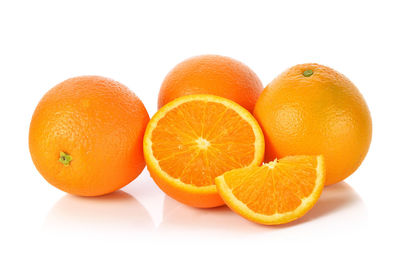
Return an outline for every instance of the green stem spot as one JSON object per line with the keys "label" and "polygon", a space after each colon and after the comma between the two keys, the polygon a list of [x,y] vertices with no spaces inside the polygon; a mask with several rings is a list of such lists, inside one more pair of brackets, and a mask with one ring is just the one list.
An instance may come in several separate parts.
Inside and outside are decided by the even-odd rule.
{"label": "green stem spot", "polygon": [[63,166],[68,166],[72,160],[72,157],[68,154],[64,152],[61,151],[60,154],[59,161],[63,164],[65,165]]}
{"label": "green stem spot", "polygon": [[313,74],[313,70],[306,70],[303,72],[303,76],[308,77],[309,77]]}

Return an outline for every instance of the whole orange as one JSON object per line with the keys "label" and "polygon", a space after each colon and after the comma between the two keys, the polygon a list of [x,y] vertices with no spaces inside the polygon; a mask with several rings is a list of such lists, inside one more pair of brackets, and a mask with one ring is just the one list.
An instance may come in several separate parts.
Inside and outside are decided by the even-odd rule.
{"label": "whole orange", "polygon": [[228,57],[216,55],[203,55],[190,58],[180,63],[171,70],[165,78],[160,89],[158,100],[158,109],[174,99],[185,95],[200,94],[211,94],[227,98],[236,102],[248,110],[252,112],[259,95],[263,88],[261,81],[253,71],[243,63]]}
{"label": "whole orange", "polygon": [[265,88],[255,106],[254,113],[264,132],[266,143],[266,161],[291,155],[324,155],[326,162],[326,184],[334,184],[344,179],[353,173],[360,165],[368,151],[372,134],[372,124],[369,110],[365,101],[359,91],[351,81],[343,75],[328,67],[317,64],[301,64],[288,69],[277,77]]}
{"label": "whole orange", "polygon": [[57,85],[44,95],[36,108],[31,121],[29,135],[29,145],[32,159],[37,169],[48,182],[58,188],[68,193],[85,196],[95,196],[110,193],[126,185],[138,176],[144,168],[145,164],[142,147],[144,131],[149,120],[148,113],[139,98],[125,86],[117,82],[107,78],[96,76],[83,76],[69,79]]}

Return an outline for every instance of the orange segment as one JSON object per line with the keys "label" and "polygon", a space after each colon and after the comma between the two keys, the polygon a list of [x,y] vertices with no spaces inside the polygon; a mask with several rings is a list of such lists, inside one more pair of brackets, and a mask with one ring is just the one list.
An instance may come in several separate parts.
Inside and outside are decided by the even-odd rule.
{"label": "orange segment", "polygon": [[220,195],[227,205],[236,212],[246,218],[257,223],[268,225],[280,224],[292,221],[302,216],[311,209],[318,199],[322,191],[325,180],[325,166],[323,156],[302,156],[289,156],[263,165],[259,167],[253,166],[232,170],[223,174],[215,179],[218,191]]}
{"label": "orange segment", "polygon": [[144,139],[144,152],[148,168],[153,178],[160,188],[172,197],[186,204],[199,207],[212,207],[224,204],[216,190],[214,179],[223,173],[232,169],[261,164],[264,152],[264,140],[262,132],[257,122],[249,112],[234,102],[221,97],[210,95],[190,95],[176,99],[160,109],[152,118],[147,128]]}

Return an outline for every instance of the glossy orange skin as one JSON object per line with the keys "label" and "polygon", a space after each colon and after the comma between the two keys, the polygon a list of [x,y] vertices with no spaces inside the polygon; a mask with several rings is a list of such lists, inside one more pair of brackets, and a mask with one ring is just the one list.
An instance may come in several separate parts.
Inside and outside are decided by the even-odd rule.
{"label": "glossy orange skin", "polygon": [[[324,155],[326,162],[326,185],[333,184],[344,179],[350,175],[359,167],[367,153],[370,145],[372,134],[372,123],[369,110],[363,97],[353,83],[343,75],[332,69],[318,64],[301,64],[288,69],[276,78],[265,88],[255,106],[254,113],[264,132],[266,143],[266,161],[291,155]],[[307,78],[302,74],[307,70],[313,70],[313,74]]]}
{"label": "glossy orange skin", "polygon": [[171,70],[165,78],[160,89],[158,100],[158,109],[174,99],[185,95],[200,94],[210,94],[220,96],[234,101],[248,110],[252,112],[255,104],[263,88],[261,81],[253,71],[243,63],[228,57],[216,55],[203,55],[190,58],[180,63]]}
{"label": "glossy orange skin", "polygon": [[[46,93],[39,103],[32,117],[29,134],[29,145],[32,159],[36,167],[41,174],[49,183],[66,192],[77,195],[86,196],[98,196],[112,192],[126,185],[136,178],[145,167],[142,145],[144,132],[149,119],[148,114],[142,102],[125,86],[113,80],[97,76],[82,76],[69,79],[59,84]],[[60,162],[60,152],[64,152],[72,156],[72,160],[67,166]]]}

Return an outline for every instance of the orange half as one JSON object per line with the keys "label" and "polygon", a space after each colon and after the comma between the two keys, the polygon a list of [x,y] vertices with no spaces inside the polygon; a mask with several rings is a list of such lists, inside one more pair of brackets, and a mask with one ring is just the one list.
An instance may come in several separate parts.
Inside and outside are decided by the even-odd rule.
{"label": "orange half", "polygon": [[216,177],[227,171],[237,168],[260,165],[263,160],[265,145],[262,131],[255,119],[248,111],[233,101],[213,95],[190,95],[178,98],[164,106],[153,116],[147,127],[144,138],[144,154],[148,169],[152,177],[157,184],[166,194],[183,203],[197,207],[215,207],[225,204],[217,192],[214,181]]}
{"label": "orange half", "polygon": [[302,216],[312,208],[318,199],[324,186],[325,178],[325,165],[323,156],[290,156],[270,162],[259,167],[253,166],[232,170],[223,174],[215,179],[218,191],[220,195],[225,202],[232,210],[249,220],[258,223],[266,225],[273,225],[286,223],[294,220]]}

